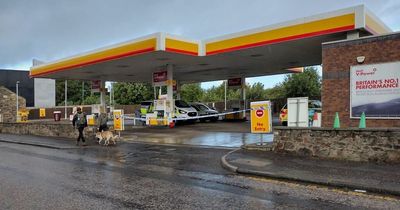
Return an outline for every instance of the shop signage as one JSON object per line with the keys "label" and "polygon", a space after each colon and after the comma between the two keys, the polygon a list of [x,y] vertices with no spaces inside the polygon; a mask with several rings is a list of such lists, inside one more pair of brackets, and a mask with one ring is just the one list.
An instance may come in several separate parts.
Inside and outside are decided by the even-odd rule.
{"label": "shop signage", "polygon": [[153,75],[153,85],[156,86],[163,86],[167,85],[166,82],[167,84],[168,76],[167,78],[168,72],[166,71],[160,71],[158,72],[154,72]]}
{"label": "shop signage", "polygon": [[91,84],[91,91],[94,92],[100,92],[101,88],[101,81],[99,80],[94,80],[96,81],[92,81]]}
{"label": "shop signage", "polygon": [[242,78],[230,78],[232,79],[228,79],[228,87],[241,87],[242,85]]}
{"label": "shop signage", "polygon": [[351,118],[359,118],[364,111],[367,118],[400,118],[400,88],[399,84],[400,78],[400,62],[389,62],[391,63],[386,63],[363,65],[351,66],[350,77],[350,86],[351,90],[350,97],[350,112]]}

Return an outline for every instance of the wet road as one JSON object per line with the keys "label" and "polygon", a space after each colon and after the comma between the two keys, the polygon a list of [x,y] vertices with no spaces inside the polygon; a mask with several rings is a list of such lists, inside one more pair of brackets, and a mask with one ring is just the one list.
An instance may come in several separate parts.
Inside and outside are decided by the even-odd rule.
{"label": "wet road", "polygon": [[179,146],[166,146],[131,143],[122,143],[114,147],[108,147],[90,146],[85,148],[60,150],[5,143],[0,143],[0,209],[400,209],[400,203],[397,199],[388,197],[360,194],[329,189],[322,187],[312,186],[234,175],[220,167],[219,160],[229,150],[221,149]]}

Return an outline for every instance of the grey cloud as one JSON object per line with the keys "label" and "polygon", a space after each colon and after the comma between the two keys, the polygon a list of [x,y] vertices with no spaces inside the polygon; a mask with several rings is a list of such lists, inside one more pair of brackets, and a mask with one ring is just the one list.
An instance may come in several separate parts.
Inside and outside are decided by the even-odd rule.
{"label": "grey cloud", "polygon": [[400,1],[377,1],[373,0],[363,1],[350,0],[346,1],[328,1],[306,0],[302,1],[290,0],[271,1],[261,0],[244,1],[240,0],[222,0],[218,1],[208,0],[171,0],[167,1],[159,0],[148,0],[144,1],[136,0],[61,0],[57,1],[51,0],[1,0],[0,5],[0,68],[12,67],[22,65],[27,67],[33,57],[48,61],[80,53],[100,47],[160,31],[176,34],[195,39],[202,39],[289,20],[319,13],[356,5],[363,3],[395,29],[400,22],[398,18]]}

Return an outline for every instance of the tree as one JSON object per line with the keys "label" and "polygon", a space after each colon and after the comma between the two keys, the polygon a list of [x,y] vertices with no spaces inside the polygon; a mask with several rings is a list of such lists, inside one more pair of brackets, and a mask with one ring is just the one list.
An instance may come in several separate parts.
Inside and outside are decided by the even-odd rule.
{"label": "tree", "polygon": [[286,98],[291,97],[307,97],[317,99],[321,97],[321,78],[318,73],[316,67],[306,67],[303,73],[293,74],[287,75],[282,83]]}
{"label": "tree", "polygon": [[[89,95],[87,98],[86,96],[83,102],[84,105],[99,104],[100,102],[100,96],[97,94],[91,94],[93,95]],[[108,102],[109,101],[109,97],[106,97],[106,101]]]}
{"label": "tree", "polygon": [[196,102],[201,101],[203,97],[204,91],[201,87],[200,83],[194,83],[192,84],[185,84],[181,86],[180,95],[181,93],[181,99],[188,102]]}
{"label": "tree", "polygon": [[142,102],[143,101],[150,100],[154,98],[154,94],[152,86],[150,84],[142,83],[131,83],[119,82],[114,84],[114,97],[115,103],[119,104],[128,105],[138,104]]}
{"label": "tree", "polygon": [[[85,98],[91,95],[90,84],[91,83],[87,81],[69,80],[67,82],[67,95],[68,105],[80,105],[84,103]],[[56,104],[59,105],[64,105],[65,97],[65,80],[56,80]],[[84,98],[82,98],[82,83],[83,85],[83,92]]]}
{"label": "tree", "polygon": [[266,98],[271,100],[278,99],[286,98],[286,94],[282,83],[280,83],[271,88],[265,90]]}
{"label": "tree", "polygon": [[259,82],[258,82],[251,85],[246,85],[246,98],[251,101],[257,100],[261,100],[266,99],[266,91],[263,84]]}
{"label": "tree", "polygon": [[[202,101],[209,102],[216,102],[223,101],[225,96],[225,80],[222,84],[216,87],[214,86],[209,89],[205,91]],[[240,98],[240,89],[229,88],[228,86],[227,91],[227,100],[239,100]]]}

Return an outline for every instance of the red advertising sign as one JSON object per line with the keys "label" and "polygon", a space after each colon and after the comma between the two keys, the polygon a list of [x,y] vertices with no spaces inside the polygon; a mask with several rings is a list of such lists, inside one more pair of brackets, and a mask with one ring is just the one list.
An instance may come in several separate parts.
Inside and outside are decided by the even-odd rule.
{"label": "red advertising sign", "polygon": [[99,80],[92,81],[92,85],[91,83],[92,89],[91,87],[92,91],[93,92],[100,92],[101,85],[101,81],[100,80]]}
{"label": "red advertising sign", "polygon": [[153,75],[153,83],[156,83],[163,82],[167,81],[167,71],[163,71],[159,72],[154,72]]}
{"label": "red advertising sign", "polygon": [[233,79],[228,79],[228,86],[231,87],[237,87],[242,85],[242,78],[231,78]]}

